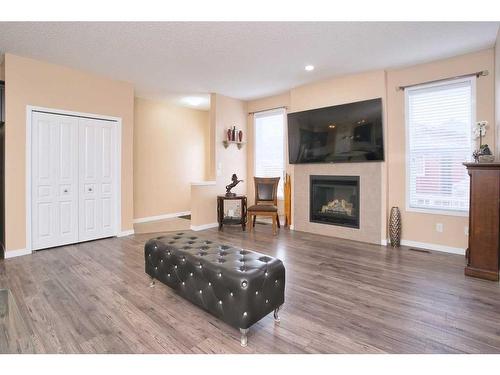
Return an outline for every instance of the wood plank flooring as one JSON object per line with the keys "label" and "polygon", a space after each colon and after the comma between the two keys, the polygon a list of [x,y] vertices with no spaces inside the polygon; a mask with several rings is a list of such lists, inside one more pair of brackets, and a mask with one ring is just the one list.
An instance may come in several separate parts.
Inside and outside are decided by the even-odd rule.
{"label": "wood plank flooring", "polygon": [[0,288],[10,288],[16,300],[32,343],[32,351],[39,353],[500,353],[500,287],[498,283],[466,278],[463,274],[464,258],[456,255],[395,249],[282,229],[277,237],[272,237],[270,225],[258,225],[255,232],[242,234],[241,229],[228,227],[221,234],[214,229],[196,233],[213,240],[263,252],[282,259],[287,271],[286,300],[278,327],[269,315],[250,329],[248,348],[239,347],[239,332],[181,298],[161,283],[149,289],[149,277],[144,273],[143,246],[151,234],[101,240],[37,252],[33,255],[0,261]]}

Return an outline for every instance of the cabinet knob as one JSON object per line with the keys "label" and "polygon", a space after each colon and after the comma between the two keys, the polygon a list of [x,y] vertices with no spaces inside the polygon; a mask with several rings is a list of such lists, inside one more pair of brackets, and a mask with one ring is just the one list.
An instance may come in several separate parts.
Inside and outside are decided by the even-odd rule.
{"label": "cabinet knob", "polygon": [[63,192],[65,193],[68,193],[68,190],[66,189],[65,188]]}

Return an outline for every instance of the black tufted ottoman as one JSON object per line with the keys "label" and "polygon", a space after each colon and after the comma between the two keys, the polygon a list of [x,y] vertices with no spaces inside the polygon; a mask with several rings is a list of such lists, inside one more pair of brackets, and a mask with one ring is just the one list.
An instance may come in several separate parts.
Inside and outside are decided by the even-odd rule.
{"label": "black tufted ottoman", "polygon": [[279,322],[278,311],[284,300],[285,278],[285,269],[281,260],[258,253],[226,245],[221,245],[199,237],[192,233],[177,233],[148,240],[145,246],[145,271],[152,277],[152,287],[156,279],[171,287],[180,295],[233,327],[241,329],[241,346],[247,346],[247,334],[249,327],[274,310],[275,321]]}

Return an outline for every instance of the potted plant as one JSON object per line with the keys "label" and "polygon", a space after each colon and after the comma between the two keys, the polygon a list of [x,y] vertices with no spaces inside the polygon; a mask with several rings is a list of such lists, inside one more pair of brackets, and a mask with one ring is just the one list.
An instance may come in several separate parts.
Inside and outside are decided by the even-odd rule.
{"label": "potted plant", "polygon": [[473,152],[473,157],[476,162],[493,162],[494,158],[488,144],[482,144],[482,138],[486,133],[486,129],[488,125],[488,121],[478,121],[476,125],[473,130],[473,134],[476,140],[479,138],[479,148]]}

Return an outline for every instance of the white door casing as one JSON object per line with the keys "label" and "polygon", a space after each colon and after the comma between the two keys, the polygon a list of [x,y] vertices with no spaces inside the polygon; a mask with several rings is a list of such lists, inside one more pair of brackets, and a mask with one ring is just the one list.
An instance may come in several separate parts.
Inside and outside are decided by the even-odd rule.
{"label": "white door casing", "polygon": [[27,250],[29,251],[117,235],[120,230],[121,208],[120,170],[121,160],[121,119],[104,116],[85,114],[27,106],[27,113],[27,233]]}

